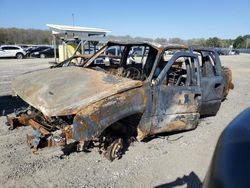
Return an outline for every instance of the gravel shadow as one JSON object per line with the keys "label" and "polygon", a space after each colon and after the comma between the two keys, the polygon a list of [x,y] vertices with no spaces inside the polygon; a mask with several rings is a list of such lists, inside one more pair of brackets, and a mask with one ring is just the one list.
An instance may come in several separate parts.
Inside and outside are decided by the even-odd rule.
{"label": "gravel shadow", "polygon": [[14,112],[15,112],[16,109],[23,107],[27,107],[28,105],[28,104],[18,97],[13,97],[10,95],[6,95],[4,96],[0,96],[0,116],[5,116]]}
{"label": "gravel shadow", "polygon": [[195,172],[192,171],[188,176],[184,175],[183,177],[179,177],[175,180],[171,182],[154,187],[157,188],[172,188],[178,186],[178,187],[181,186],[185,185],[185,187],[190,188],[202,188],[202,183],[201,181]]}

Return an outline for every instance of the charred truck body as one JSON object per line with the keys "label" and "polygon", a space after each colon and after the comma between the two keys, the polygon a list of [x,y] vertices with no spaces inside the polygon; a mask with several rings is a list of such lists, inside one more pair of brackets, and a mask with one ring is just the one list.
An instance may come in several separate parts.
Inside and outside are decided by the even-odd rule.
{"label": "charred truck body", "polygon": [[[29,107],[18,112],[15,117],[6,117],[11,128],[21,125],[31,125],[35,130],[34,135],[28,136],[28,142],[36,149],[44,144],[48,146],[59,145],[65,145],[72,139],[77,141],[77,149],[81,150],[90,145],[98,145],[108,159],[112,160],[121,155],[125,139],[133,137],[140,141],[150,135],[166,132],[188,130],[196,128],[200,116],[206,116],[215,115],[219,109],[222,101],[227,96],[229,89],[233,88],[231,71],[227,68],[223,68],[218,55],[214,50],[206,48],[190,48],[183,46],[171,46],[163,47],[157,44],[149,43],[130,43],[110,42],[87,60],[83,57],[77,55],[49,69],[41,70],[25,74],[18,77],[12,82],[13,93],[28,103]],[[137,48],[143,49],[140,56],[134,53]]]}

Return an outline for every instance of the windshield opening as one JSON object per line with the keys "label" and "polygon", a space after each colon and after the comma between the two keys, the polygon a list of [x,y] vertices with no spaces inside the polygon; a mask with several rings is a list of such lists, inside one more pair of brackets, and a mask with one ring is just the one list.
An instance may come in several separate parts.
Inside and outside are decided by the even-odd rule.
{"label": "windshield opening", "polygon": [[152,69],[154,61],[157,54],[157,50],[148,45],[120,45],[114,44],[116,45],[111,45],[106,48],[103,53],[100,54],[90,62],[87,63],[87,67],[99,71],[103,71],[110,74],[123,77],[128,78],[135,80],[145,80],[149,75]]}

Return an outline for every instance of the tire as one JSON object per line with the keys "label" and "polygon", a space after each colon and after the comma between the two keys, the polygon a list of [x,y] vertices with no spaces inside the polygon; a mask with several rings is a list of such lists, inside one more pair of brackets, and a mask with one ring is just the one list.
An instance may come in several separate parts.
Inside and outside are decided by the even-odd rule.
{"label": "tire", "polygon": [[46,58],[46,55],[44,54],[40,54],[40,58]]}
{"label": "tire", "polygon": [[23,59],[24,57],[25,56],[21,53],[17,53],[16,56],[17,59]]}
{"label": "tire", "polygon": [[234,84],[232,82],[232,71],[227,67],[222,67],[222,74],[225,78],[226,82],[226,84],[223,91],[223,97],[226,98],[229,92],[229,90],[235,89],[234,88]]}

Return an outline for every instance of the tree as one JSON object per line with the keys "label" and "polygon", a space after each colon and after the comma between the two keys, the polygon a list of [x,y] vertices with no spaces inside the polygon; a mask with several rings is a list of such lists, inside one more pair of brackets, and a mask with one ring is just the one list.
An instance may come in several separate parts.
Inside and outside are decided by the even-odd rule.
{"label": "tree", "polygon": [[187,45],[191,46],[189,45],[198,46],[206,46],[206,40],[202,38],[198,39],[191,39],[187,40],[186,44],[187,42]]}
{"label": "tree", "polygon": [[166,44],[168,42],[166,38],[156,38],[154,41],[161,44]]}
{"label": "tree", "polygon": [[236,48],[244,48],[245,47],[244,43],[245,45],[245,41],[243,37],[242,36],[238,36],[234,41],[233,45],[235,49]]}
{"label": "tree", "polygon": [[170,38],[169,41],[169,43],[176,44],[185,44],[185,41],[179,38]]}
{"label": "tree", "polygon": [[46,30],[40,30],[28,29],[10,28],[0,28],[0,44],[50,44],[51,39],[52,41],[52,36],[50,31]]}
{"label": "tree", "polygon": [[221,47],[220,43],[220,39],[216,37],[211,38],[207,39],[206,44],[207,46],[212,47]]}

